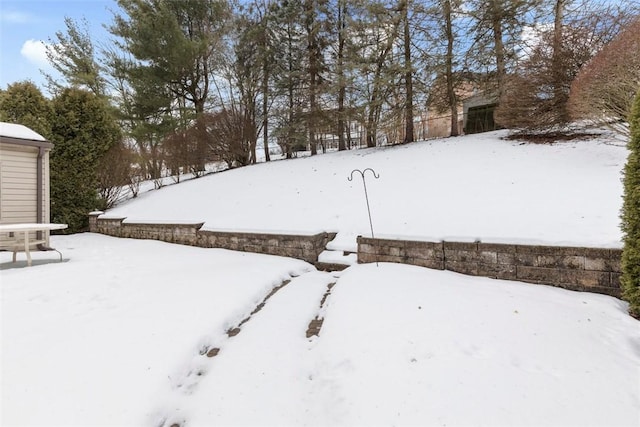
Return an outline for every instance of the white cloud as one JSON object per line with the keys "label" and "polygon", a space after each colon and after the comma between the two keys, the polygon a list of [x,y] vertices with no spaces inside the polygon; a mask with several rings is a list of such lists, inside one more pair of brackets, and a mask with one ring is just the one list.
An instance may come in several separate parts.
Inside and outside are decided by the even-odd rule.
{"label": "white cloud", "polygon": [[25,13],[18,11],[2,11],[0,14],[0,21],[13,24],[24,24],[32,21],[32,17]]}
{"label": "white cloud", "polygon": [[47,67],[50,65],[47,59],[46,52],[46,45],[44,41],[31,39],[24,42],[20,52],[22,56],[26,58],[32,63],[38,66],[43,67]]}

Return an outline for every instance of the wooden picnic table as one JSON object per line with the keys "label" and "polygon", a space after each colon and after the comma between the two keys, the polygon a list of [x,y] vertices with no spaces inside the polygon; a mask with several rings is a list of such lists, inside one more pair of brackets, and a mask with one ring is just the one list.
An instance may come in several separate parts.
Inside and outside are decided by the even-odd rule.
{"label": "wooden picnic table", "polygon": [[[16,262],[16,256],[17,252],[25,252],[27,257],[27,265],[31,267],[32,261],[30,251],[31,246],[47,244],[47,240],[38,236],[38,232],[43,232],[54,230],[66,229],[69,225],[65,224],[44,223],[22,223],[18,224],[0,224],[0,233],[7,233],[15,239],[8,241],[0,242],[0,249],[13,252],[13,262]],[[55,250],[55,249],[47,247],[43,250]],[[36,232],[36,237],[31,236],[32,232]],[[57,252],[62,256],[58,250]]]}

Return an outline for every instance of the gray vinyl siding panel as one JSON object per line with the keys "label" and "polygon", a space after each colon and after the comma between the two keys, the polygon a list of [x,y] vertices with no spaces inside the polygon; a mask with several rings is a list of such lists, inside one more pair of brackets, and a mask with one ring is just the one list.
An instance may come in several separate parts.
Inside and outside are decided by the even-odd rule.
{"label": "gray vinyl siding panel", "polygon": [[[37,173],[38,147],[24,146],[12,144],[0,143],[0,224],[43,222],[49,222],[49,178],[48,149],[45,155],[44,180],[45,186],[43,190],[44,212],[44,218],[37,218],[37,196],[38,190]],[[4,232],[0,237],[0,244],[4,244],[12,239]]]}
{"label": "gray vinyl siding panel", "polygon": [[[2,186],[0,219],[4,222],[8,222],[5,213],[14,212],[21,210],[24,212],[24,219],[20,222],[32,222],[36,220],[37,200],[37,161],[38,149],[30,147],[12,147],[3,143],[1,160],[2,164],[1,176]],[[4,189],[13,190],[7,193]],[[16,193],[20,193],[19,197]]]}
{"label": "gray vinyl siding panel", "polygon": [[48,223],[50,222],[50,170],[49,155],[49,151],[47,151],[44,157],[44,162],[43,179],[44,183],[43,200],[44,201],[43,208],[43,216],[44,214],[43,222]]}

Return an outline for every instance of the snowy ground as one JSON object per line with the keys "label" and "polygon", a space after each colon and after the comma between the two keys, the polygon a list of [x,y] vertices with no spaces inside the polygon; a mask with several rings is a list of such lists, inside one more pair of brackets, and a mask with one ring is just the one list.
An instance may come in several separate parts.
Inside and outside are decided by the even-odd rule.
{"label": "snowy ground", "polygon": [[[10,268],[10,255],[0,252],[2,344],[1,425],[130,426],[168,426],[176,422],[186,426],[239,425],[501,425],[594,425],[607,426],[638,425],[640,418],[640,323],[626,314],[626,304],[612,297],[391,264],[353,266],[340,274],[320,273],[304,262],[278,257],[83,234],[53,238],[53,244],[63,252],[66,262],[43,263],[56,258],[52,253],[37,253],[33,268]],[[237,336],[229,337],[224,333],[248,315],[273,287],[287,279],[292,279],[246,322]],[[305,338],[306,326],[318,315],[325,318],[319,337]],[[322,310],[319,303],[331,282],[336,282]],[[200,354],[215,347],[221,350],[215,358]]]}
{"label": "snowy ground", "polygon": [[488,242],[532,242],[583,246],[620,247],[619,213],[622,191],[621,174],[628,152],[623,143],[608,133],[591,140],[563,142],[551,145],[524,144],[501,139],[507,131],[489,133],[415,143],[403,146],[341,152],[307,158],[261,164],[212,175],[146,193],[107,212],[109,216],[126,216],[129,221],[205,221],[205,229],[312,231],[340,231],[336,245],[341,249],[355,249],[355,236],[370,234],[361,177],[357,176],[350,183],[347,179],[353,169],[373,168],[381,177],[377,180],[367,173],[367,183],[375,234],[381,236],[422,237],[429,240],[480,240]]}
{"label": "snowy ground", "polygon": [[[35,253],[32,268],[12,264],[10,254],[0,252],[1,390],[0,425],[128,426],[295,425],[341,425],[640,426],[640,323],[627,315],[627,304],[611,297],[535,285],[473,277],[403,265],[355,265],[340,273],[323,273],[301,260],[86,234],[52,237],[52,245],[63,251],[65,263],[55,262],[55,253]],[[368,181],[375,229],[382,234],[414,237],[530,241],[620,247],[618,211],[621,203],[620,173],[627,153],[625,147],[609,138],[541,146],[502,141],[492,134],[375,150],[365,150],[252,166],[150,191],[108,213],[136,220],[205,220],[208,228],[302,231],[339,230],[343,238],[334,245],[352,246],[355,235],[368,233],[361,181],[347,182],[351,169],[372,167],[382,176]],[[242,325],[238,336],[229,337],[226,332],[247,318],[272,290],[290,280]],[[317,316],[325,318],[319,337],[306,338],[307,326]],[[330,283],[335,283],[322,309],[320,303]],[[220,348],[215,358],[204,354]]]}

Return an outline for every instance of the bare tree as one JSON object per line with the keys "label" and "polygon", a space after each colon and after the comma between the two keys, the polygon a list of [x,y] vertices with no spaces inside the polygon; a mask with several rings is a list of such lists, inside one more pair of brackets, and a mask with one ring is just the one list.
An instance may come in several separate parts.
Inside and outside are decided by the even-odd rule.
{"label": "bare tree", "polygon": [[574,8],[570,16],[565,14],[566,1],[558,0],[554,5],[554,24],[553,29],[541,32],[538,44],[533,47],[528,56],[519,66],[514,74],[507,79],[500,103],[496,110],[496,121],[502,125],[510,128],[541,129],[569,122],[568,103],[570,86],[581,67],[588,63],[595,53],[620,31],[620,20],[618,15],[605,13],[608,9],[595,9],[578,12]]}
{"label": "bare tree", "polygon": [[581,70],[572,84],[569,101],[569,111],[572,117],[576,119],[586,118],[611,127],[617,132],[625,136],[629,136],[629,129],[626,124],[633,104],[634,94],[640,86],[640,57],[637,53],[640,49],[640,19],[636,19],[625,26],[621,34],[615,39],[603,47]]}
{"label": "bare tree", "polygon": [[136,179],[133,166],[134,162],[134,154],[124,144],[118,143],[110,148],[101,159],[97,172],[98,188],[99,196],[102,200],[106,209],[113,207],[119,201],[129,188],[135,198],[137,191]]}

